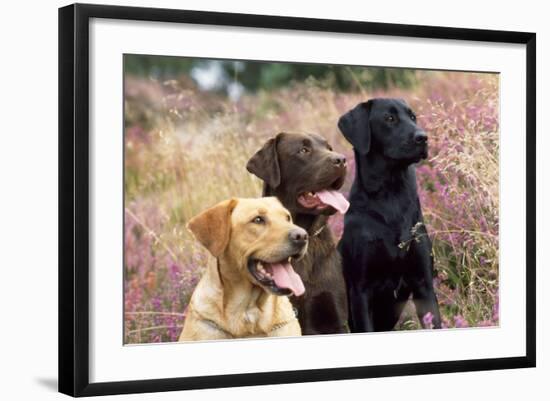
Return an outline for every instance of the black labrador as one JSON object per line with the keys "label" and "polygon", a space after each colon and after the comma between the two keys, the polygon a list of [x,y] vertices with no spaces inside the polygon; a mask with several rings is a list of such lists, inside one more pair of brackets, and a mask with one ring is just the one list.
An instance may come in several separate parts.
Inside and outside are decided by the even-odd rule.
{"label": "black labrador", "polygon": [[406,102],[400,99],[384,99],[380,98],[359,104],[339,119],[338,126],[346,139],[353,145],[356,165],[356,175],[350,194],[350,208],[345,216],[343,236],[339,244],[348,293],[350,330],[354,332],[391,331],[399,319],[405,304],[411,295],[421,322],[426,314],[431,313],[433,328],[441,328],[441,322],[437,299],[433,287],[433,265],[432,244],[425,228],[416,185],[415,163],[427,157],[428,139],[426,134],[417,124],[415,115]]}
{"label": "black labrador", "polygon": [[306,335],[315,334],[346,333],[348,312],[345,281],[343,276],[341,259],[331,232],[327,225],[329,216],[337,212],[345,213],[349,204],[343,195],[338,191],[344,182],[346,171],[346,160],[344,156],[333,151],[325,139],[317,134],[295,133],[281,133],[269,140],[248,161],[247,170],[264,181],[263,196],[276,196],[291,213],[294,223],[306,230],[309,235],[309,245],[305,256],[300,260],[293,262],[293,266],[302,279],[306,290],[303,296],[289,298],[297,311],[302,333]]}

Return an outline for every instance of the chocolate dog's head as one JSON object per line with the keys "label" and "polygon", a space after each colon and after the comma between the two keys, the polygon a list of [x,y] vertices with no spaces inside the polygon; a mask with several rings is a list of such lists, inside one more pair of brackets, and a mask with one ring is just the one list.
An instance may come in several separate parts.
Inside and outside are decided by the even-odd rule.
{"label": "chocolate dog's head", "polygon": [[349,205],[347,201],[342,194],[338,192],[344,182],[346,171],[346,160],[344,156],[333,151],[331,147],[324,138],[317,134],[295,133],[280,133],[275,137],[268,140],[261,149],[257,151],[247,163],[247,170],[264,181],[264,195],[275,195],[293,215],[302,214],[333,214],[337,211],[345,213]]}
{"label": "chocolate dog's head", "polygon": [[403,99],[393,99],[377,98],[359,104],[340,118],[338,125],[344,136],[361,156],[366,156],[371,153],[381,154],[388,160],[401,165],[410,165],[428,157],[428,138],[426,134],[417,124],[415,114]]}

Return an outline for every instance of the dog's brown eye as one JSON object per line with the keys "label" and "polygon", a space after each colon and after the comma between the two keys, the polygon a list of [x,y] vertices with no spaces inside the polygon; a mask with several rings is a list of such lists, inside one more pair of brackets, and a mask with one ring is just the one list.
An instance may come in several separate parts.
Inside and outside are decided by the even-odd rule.
{"label": "dog's brown eye", "polygon": [[391,123],[395,122],[395,117],[391,115],[386,115],[385,118],[386,121]]}
{"label": "dog's brown eye", "polygon": [[286,218],[289,223],[291,220],[291,216],[289,215],[287,215]]}
{"label": "dog's brown eye", "polygon": [[327,149],[330,151],[333,151],[333,148],[329,145],[327,145]]}
{"label": "dog's brown eye", "polygon": [[417,118],[416,117],[414,114],[411,114],[410,117],[412,121],[416,121]]}
{"label": "dog's brown eye", "polygon": [[299,152],[300,154],[304,154],[309,153],[310,150],[306,147],[302,147]]}
{"label": "dog's brown eye", "polygon": [[263,224],[265,223],[265,219],[261,216],[256,216],[252,221],[253,223],[258,224]]}

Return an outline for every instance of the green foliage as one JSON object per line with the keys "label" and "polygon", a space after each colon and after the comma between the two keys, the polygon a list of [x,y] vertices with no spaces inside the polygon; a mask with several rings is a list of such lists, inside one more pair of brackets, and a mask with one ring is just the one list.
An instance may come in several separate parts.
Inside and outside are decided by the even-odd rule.
{"label": "green foliage", "polygon": [[416,72],[409,69],[395,68],[349,66],[297,63],[279,63],[199,59],[179,57],[136,55],[125,55],[125,73],[140,76],[148,76],[159,79],[169,79],[188,74],[195,68],[205,67],[210,63],[221,63],[224,74],[219,78],[224,81],[220,88],[225,89],[230,82],[237,82],[250,92],[256,92],[260,90],[271,90],[289,85],[295,82],[302,82],[309,79],[314,79],[321,84],[344,91],[350,91],[398,88],[408,89],[417,83]]}
{"label": "green foliage", "polygon": [[195,59],[178,57],[143,55],[125,55],[124,60],[124,73],[141,76],[149,76],[165,78],[168,77],[188,73],[197,62]]}

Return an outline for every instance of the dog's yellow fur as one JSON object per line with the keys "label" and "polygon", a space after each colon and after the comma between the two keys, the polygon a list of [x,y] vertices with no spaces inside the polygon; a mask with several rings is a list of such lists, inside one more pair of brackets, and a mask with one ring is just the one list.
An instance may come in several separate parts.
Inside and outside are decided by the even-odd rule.
{"label": "dog's yellow fur", "polygon": [[[191,219],[188,224],[188,228],[216,259],[210,263],[194,292],[187,310],[185,323],[179,341],[224,339],[231,338],[281,336],[301,336],[301,330],[288,297],[275,295],[259,284],[248,270],[247,265],[249,258],[271,261],[275,261],[289,254],[288,245],[289,230],[297,227],[292,223],[289,213],[275,197],[253,199],[232,199],[221,202]],[[265,224],[254,224],[255,216],[262,216],[265,220]]]}

